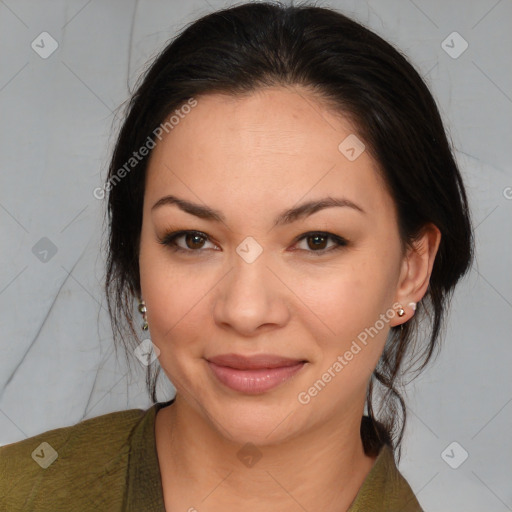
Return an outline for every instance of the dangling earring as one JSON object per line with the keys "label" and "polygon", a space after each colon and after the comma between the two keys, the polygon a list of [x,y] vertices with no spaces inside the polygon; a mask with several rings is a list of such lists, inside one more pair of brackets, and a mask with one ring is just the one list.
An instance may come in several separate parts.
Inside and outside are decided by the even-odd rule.
{"label": "dangling earring", "polygon": [[140,299],[139,302],[138,311],[142,314],[143,322],[141,326],[144,331],[148,330],[148,325],[146,317],[147,308],[144,300]]}
{"label": "dangling earring", "polygon": [[405,315],[405,311],[401,305],[400,306],[397,312],[397,313],[399,317],[403,317]]}

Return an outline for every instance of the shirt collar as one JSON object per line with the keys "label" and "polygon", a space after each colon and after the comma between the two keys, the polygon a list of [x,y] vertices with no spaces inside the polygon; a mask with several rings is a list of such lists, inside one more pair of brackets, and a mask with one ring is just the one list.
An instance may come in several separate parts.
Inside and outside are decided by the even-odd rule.
{"label": "shirt collar", "polygon": [[[161,512],[165,510],[161,477],[156,446],[155,429],[156,414],[160,409],[173,403],[174,398],[167,402],[155,403],[152,407],[145,411],[141,419],[132,432],[130,440],[130,457],[127,478],[127,488],[123,510],[138,512],[142,510],[149,512]],[[411,489],[396,467],[392,449],[388,444],[382,444],[372,468],[368,474],[347,512],[356,512],[381,509],[383,505],[387,510],[395,510],[421,512],[421,509]],[[363,422],[369,419],[364,417]]]}
{"label": "shirt collar", "polygon": [[147,512],[161,512],[165,510],[161,477],[156,446],[155,427],[156,413],[162,408],[172,403],[174,399],[167,402],[158,402],[146,411],[132,432],[130,443],[130,457],[127,478],[127,490],[123,510],[127,512],[139,512],[143,510]]}

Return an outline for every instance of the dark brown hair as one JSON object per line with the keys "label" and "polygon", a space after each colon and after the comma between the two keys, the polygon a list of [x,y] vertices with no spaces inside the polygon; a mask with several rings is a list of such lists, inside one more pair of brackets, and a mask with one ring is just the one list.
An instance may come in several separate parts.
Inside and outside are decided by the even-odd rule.
{"label": "dark brown hair", "polygon": [[[406,416],[405,402],[399,392],[406,369],[416,374],[424,368],[438,348],[445,313],[456,283],[468,271],[473,255],[473,239],[466,195],[462,181],[434,99],[419,74],[399,51],[362,25],[333,10],[314,6],[285,6],[268,3],[247,3],[208,14],[191,24],[166,46],[143,75],[128,103],[125,118],[115,145],[106,183],[108,194],[108,226],[106,292],[116,346],[122,344],[128,357],[139,342],[140,330],[134,327],[134,298],[140,297],[140,281],[138,260],[147,155],[119,180],[119,172],[137,149],[154,139],[154,131],[174,110],[191,98],[210,93],[246,94],[264,86],[305,86],[330,106],[353,119],[358,134],[379,165],[397,208],[401,238],[404,245],[411,244],[428,222],[436,224],[442,236],[427,292],[413,318],[400,327],[391,328],[383,353],[370,381],[366,404],[369,420],[362,423],[363,440],[371,437],[366,433],[373,429],[373,436],[397,449],[399,457]],[[156,382],[161,368],[153,374],[150,364],[146,381],[151,398],[156,402]],[[375,453],[378,447],[367,441],[364,446],[368,453]],[[381,406],[377,412],[373,409],[378,397]]]}

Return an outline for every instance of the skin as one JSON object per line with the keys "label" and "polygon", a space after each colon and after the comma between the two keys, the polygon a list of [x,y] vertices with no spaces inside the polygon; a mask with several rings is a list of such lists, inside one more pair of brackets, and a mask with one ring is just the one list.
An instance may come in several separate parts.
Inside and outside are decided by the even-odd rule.
{"label": "skin", "polygon": [[[347,511],[375,460],[365,455],[359,431],[368,382],[380,356],[390,327],[409,320],[415,311],[407,304],[420,301],[426,292],[440,236],[436,227],[428,225],[414,246],[404,249],[399,238],[395,205],[368,150],[350,162],[337,147],[349,135],[358,132],[346,117],[329,109],[304,88],[271,87],[240,97],[212,94],[197,98],[198,104],[153,149],[147,172],[139,259],[142,295],[147,305],[147,319],[153,343],[158,347],[160,364],[177,390],[176,402],[158,412],[155,432],[166,510],[214,511],[218,510],[283,511],[312,510]],[[250,355],[268,353],[309,361],[298,374],[274,389],[254,396],[227,389],[212,376],[205,358],[226,353]],[[380,315],[396,309],[396,302],[403,305],[406,315],[393,317],[308,404],[299,403],[297,396],[311,387],[366,328],[374,326]],[[348,199],[365,211],[343,206],[326,208],[289,224],[273,227],[273,221],[283,210],[327,196]],[[177,205],[151,206],[168,194],[221,211],[225,222],[202,219],[182,210]],[[178,253],[158,242],[168,231],[199,230],[208,238],[181,237],[175,242],[190,254]],[[250,235],[264,250],[254,262],[248,264],[235,250]],[[303,234],[321,230],[347,239],[349,244],[336,250],[333,239],[322,239],[320,249],[309,239],[296,240]],[[248,441],[256,446],[262,458],[250,468],[236,456]]]}

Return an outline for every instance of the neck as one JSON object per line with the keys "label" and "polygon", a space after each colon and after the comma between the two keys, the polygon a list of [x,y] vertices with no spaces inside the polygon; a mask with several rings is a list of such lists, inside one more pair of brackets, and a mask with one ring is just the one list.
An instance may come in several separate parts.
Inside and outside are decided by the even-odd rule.
{"label": "neck", "polygon": [[376,459],[365,455],[360,435],[362,410],[355,410],[342,418],[334,417],[323,424],[294,438],[283,441],[278,444],[255,447],[232,442],[178,395],[171,405],[159,411],[156,425],[157,449],[167,510],[224,510],[236,507],[254,512],[265,510],[296,511],[299,504],[306,510],[341,511],[348,509]]}

